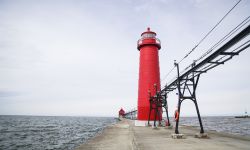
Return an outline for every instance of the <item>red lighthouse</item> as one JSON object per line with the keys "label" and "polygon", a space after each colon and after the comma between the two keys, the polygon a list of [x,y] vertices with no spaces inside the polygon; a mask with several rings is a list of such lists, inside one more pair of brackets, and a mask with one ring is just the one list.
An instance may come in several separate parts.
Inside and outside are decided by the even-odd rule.
{"label": "red lighthouse", "polygon": [[[145,126],[146,123],[148,119],[150,108],[149,98],[149,94],[148,92],[150,89],[151,95],[155,95],[156,91],[154,85],[156,85],[158,90],[160,90],[160,77],[159,60],[158,51],[161,47],[161,45],[160,40],[156,38],[156,33],[152,31],[151,32],[149,27],[146,31],[141,34],[141,39],[139,39],[137,44],[137,48],[140,52],[139,76],[138,97],[138,106],[137,111],[138,109],[137,119],[135,123],[135,125],[140,126]],[[150,120],[154,120],[154,117],[155,113],[153,110],[151,116]],[[161,118],[163,117],[161,116],[156,116]]]}

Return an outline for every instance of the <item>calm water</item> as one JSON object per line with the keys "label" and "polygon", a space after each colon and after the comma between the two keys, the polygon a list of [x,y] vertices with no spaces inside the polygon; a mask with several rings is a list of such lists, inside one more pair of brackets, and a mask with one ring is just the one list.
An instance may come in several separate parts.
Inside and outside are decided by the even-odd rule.
{"label": "calm water", "polygon": [[115,118],[89,117],[59,117],[37,116],[0,116],[0,149],[7,150],[20,149],[20,150],[43,149],[61,149],[59,150],[68,149],[73,149],[78,146],[82,143],[94,136],[103,130],[103,128],[115,122]]}
{"label": "calm water", "polygon": [[[204,130],[213,130],[219,132],[223,132],[237,135],[250,136],[250,118],[234,118],[233,116],[231,117],[202,117],[203,127],[204,125]],[[198,128],[199,126],[198,118],[196,117],[181,117],[180,120],[180,124],[192,126],[194,126]]]}

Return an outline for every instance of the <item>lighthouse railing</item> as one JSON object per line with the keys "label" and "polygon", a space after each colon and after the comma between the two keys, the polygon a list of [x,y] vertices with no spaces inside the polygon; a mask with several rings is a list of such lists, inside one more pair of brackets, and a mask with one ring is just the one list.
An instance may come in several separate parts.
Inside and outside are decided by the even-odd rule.
{"label": "lighthouse railing", "polygon": [[143,40],[148,39],[154,39],[156,44],[161,44],[161,41],[157,38],[142,38],[137,41],[137,45],[141,45]]}

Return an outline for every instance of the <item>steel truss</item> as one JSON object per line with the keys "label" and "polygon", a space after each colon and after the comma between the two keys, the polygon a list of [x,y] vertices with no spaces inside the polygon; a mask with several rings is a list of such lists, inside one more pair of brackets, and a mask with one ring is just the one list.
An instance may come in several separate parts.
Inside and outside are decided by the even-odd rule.
{"label": "steel truss", "polygon": [[136,115],[137,117],[137,111],[138,110],[134,109],[133,110],[126,112],[124,115],[125,118],[133,120],[136,120],[137,119]]}
{"label": "steel truss", "polygon": [[148,93],[149,91],[149,98],[150,108],[148,118],[148,125],[150,125],[150,123],[149,123],[152,111],[153,109],[155,113],[154,118],[154,127],[156,127],[156,122],[157,116],[158,114],[158,121],[160,126],[161,124],[161,120],[160,113],[162,113],[162,108],[166,109],[165,110],[168,124],[165,125],[169,126],[171,125],[169,119],[168,109],[167,98],[167,93],[159,93],[161,92],[157,90],[157,86],[155,83],[154,87],[156,92],[156,95],[154,96],[151,95],[151,91],[149,89]]}
{"label": "steel truss", "polygon": [[196,109],[199,121],[200,127],[201,128],[200,133],[204,133],[204,131],[202,123],[196,97],[196,90],[200,76],[200,74],[196,76],[195,77],[195,72],[192,72],[192,76],[184,76],[182,79],[179,75],[179,67],[178,63],[175,63],[175,65],[177,69],[178,78],[177,79],[178,99],[178,115],[176,119],[176,124],[175,133],[178,134],[179,134],[178,126],[179,124],[179,118],[180,114],[181,104],[184,100],[190,100],[194,102]]}
{"label": "steel truss", "polygon": [[[196,97],[196,91],[199,79],[201,74],[206,73],[210,70],[218,66],[223,64],[237,55],[243,51],[250,47],[250,41],[249,39],[244,42],[239,42],[249,36],[250,32],[250,25],[249,25],[241,31],[231,39],[213,53],[206,58],[200,62],[196,64],[195,62],[192,64],[190,69],[182,73],[180,73],[179,68],[179,63],[178,65],[175,61],[175,65],[177,69],[177,77],[169,84],[164,86],[164,88],[154,96],[152,97],[157,97],[157,94],[162,95],[166,95],[171,92],[177,89],[178,91],[178,104],[177,108],[178,114],[180,114],[181,105],[184,100],[188,100],[188,99],[194,102],[196,109],[199,121],[200,127],[200,133],[204,133],[204,131],[200,114]],[[179,116],[176,120],[176,124],[175,131],[176,134],[179,134],[178,126],[179,124]]]}

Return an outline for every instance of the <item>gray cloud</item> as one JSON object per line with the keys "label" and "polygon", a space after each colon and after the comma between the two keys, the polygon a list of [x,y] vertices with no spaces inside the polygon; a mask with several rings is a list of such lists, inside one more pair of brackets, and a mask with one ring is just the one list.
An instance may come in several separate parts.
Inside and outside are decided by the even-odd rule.
{"label": "gray cloud", "polygon": [[11,97],[15,96],[13,97],[20,95],[21,93],[13,91],[0,91],[0,97],[2,98]]}

